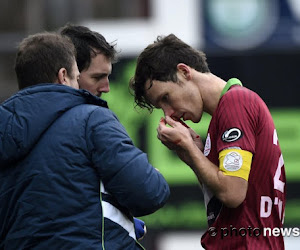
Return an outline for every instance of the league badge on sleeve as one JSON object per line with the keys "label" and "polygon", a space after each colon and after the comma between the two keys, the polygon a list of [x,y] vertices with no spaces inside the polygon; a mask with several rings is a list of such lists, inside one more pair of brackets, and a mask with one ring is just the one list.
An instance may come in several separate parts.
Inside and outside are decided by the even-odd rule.
{"label": "league badge on sleeve", "polygon": [[228,152],[230,153],[226,154],[223,164],[224,168],[228,171],[232,172],[236,171],[240,169],[243,163],[243,160],[241,156],[238,152]]}
{"label": "league badge on sleeve", "polygon": [[210,134],[208,133],[206,140],[205,146],[204,149],[204,155],[207,156],[209,155],[211,148],[211,143]]}
{"label": "league badge on sleeve", "polygon": [[242,131],[240,129],[236,128],[230,128],[230,129],[224,132],[222,136],[222,141],[227,142],[232,142],[236,141],[242,137],[243,135]]}

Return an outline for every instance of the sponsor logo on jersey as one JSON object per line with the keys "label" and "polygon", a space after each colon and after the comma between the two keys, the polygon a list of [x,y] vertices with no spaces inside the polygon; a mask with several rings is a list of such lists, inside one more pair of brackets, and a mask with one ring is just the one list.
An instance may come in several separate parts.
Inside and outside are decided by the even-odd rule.
{"label": "sponsor logo on jersey", "polygon": [[240,129],[236,128],[232,128],[228,130],[223,133],[222,137],[222,141],[227,142],[232,142],[236,141],[242,137],[243,135],[242,131]]}
{"label": "sponsor logo on jersey", "polygon": [[236,152],[232,151],[234,152],[229,152],[225,157],[223,163],[224,168],[228,171],[232,172],[236,171],[240,169],[243,163],[243,160],[241,155],[237,152]]}

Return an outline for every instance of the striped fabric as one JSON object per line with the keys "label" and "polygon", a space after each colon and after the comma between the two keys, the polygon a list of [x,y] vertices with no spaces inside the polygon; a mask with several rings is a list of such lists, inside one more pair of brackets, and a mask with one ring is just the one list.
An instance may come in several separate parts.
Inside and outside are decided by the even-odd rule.
{"label": "striped fabric", "polygon": [[[128,232],[129,236],[136,240],[135,230],[133,221],[132,221],[118,208],[112,204],[108,201],[109,199],[106,201],[100,198],[100,200],[102,207],[103,216],[108,219],[116,223],[126,230]],[[104,195],[107,196],[112,196],[105,190],[104,186],[102,182],[100,182],[100,191],[102,194],[100,197]]]}

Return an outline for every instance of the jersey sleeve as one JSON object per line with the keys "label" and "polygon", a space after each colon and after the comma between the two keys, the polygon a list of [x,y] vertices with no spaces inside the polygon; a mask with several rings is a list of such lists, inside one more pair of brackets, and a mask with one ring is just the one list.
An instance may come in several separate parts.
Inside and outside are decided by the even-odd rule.
{"label": "jersey sleeve", "polygon": [[255,138],[256,128],[258,120],[257,109],[255,103],[255,95],[253,95],[251,91],[243,87],[237,86],[230,90],[222,97],[220,101],[219,106],[217,113],[217,151],[220,153],[222,150],[230,148],[236,148],[250,152],[255,155]]}

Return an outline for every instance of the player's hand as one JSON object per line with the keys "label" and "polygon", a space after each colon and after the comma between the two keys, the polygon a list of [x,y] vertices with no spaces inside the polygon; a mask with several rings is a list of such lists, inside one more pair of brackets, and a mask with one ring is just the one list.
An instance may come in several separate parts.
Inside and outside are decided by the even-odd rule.
{"label": "player's hand", "polygon": [[[193,141],[202,152],[204,147],[200,137],[196,132],[185,123],[181,120],[176,121],[170,117],[167,116],[166,118],[161,118],[159,126],[157,130],[158,134],[158,139],[160,139],[162,143],[170,149],[173,150],[179,147],[180,145],[182,140],[180,137],[181,133],[183,137],[189,137],[185,129],[180,126],[180,124],[187,129]],[[172,135],[171,132],[172,130],[168,130],[166,124],[169,124],[175,131],[172,132],[178,133],[179,134]],[[164,134],[164,133],[168,133],[169,134]]]}
{"label": "player's hand", "polygon": [[193,129],[189,128],[188,128],[194,142],[201,151],[203,152],[204,148],[204,146],[201,138]]}
{"label": "player's hand", "polygon": [[187,127],[192,137],[194,142],[201,151],[203,152],[204,148],[203,142],[202,141],[199,135],[191,128],[184,122],[182,120],[178,120],[183,126]]}
{"label": "player's hand", "polygon": [[[190,165],[190,153],[196,148],[203,149],[203,145],[200,136],[198,135],[190,128],[184,123],[179,121],[176,121],[167,115],[166,117],[161,119],[159,125],[157,129],[158,137],[164,145],[168,147],[169,149],[174,150],[181,160],[183,160],[186,164]],[[166,125],[171,125],[169,126]]]}
{"label": "player's hand", "polygon": [[166,146],[170,149],[173,150],[185,149],[195,142],[193,140],[192,136],[190,132],[190,128],[187,127],[189,126],[185,126],[180,122],[175,120],[168,116],[164,117],[166,118],[161,118],[159,125],[157,129],[158,135],[158,139]]}

